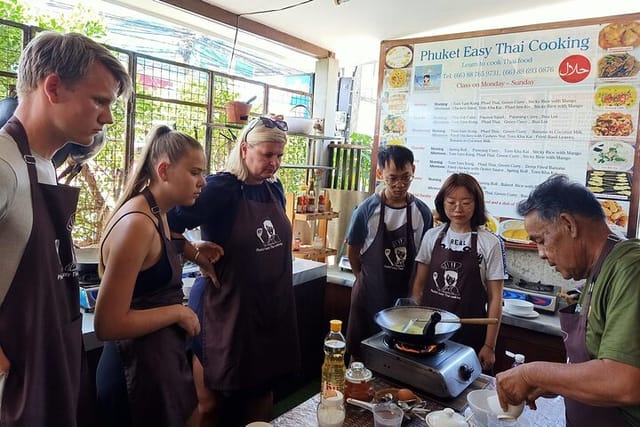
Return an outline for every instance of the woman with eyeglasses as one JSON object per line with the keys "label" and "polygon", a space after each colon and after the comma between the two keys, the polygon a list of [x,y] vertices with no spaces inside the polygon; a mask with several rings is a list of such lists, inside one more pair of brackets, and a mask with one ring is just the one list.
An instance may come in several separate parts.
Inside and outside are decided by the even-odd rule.
{"label": "woman with eyeglasses", "polygon": [[416,250],[419,246],[426,230],[432,227],[433,223],[431,211],[424,202],[416,198],[408,192],[415,170],[413,153],[405,146],[391,145],[380,150],[377,157],[378,163],[376,173],[378,179],[384,182],[382,190],[373,194],[362,202],[353,213],[346,239],[348,246],[348,256],[351,267],[356,277],[352,293],[350,310],[347,328],[347,351],[355,361],[360,359],[360,342],[380,331],[374,320],[374,315],[381,310],[393,306],[398,298],[405,298],[410,294],[411,278]]}
{"label": "woman with eyeglasses", "polygon": [[275,176],[280,165],[287,140],[287,124],[282,120],[260,117],[253,120],[242,130],[222,172],[208,176],[206,186],[194,205],[178,207],[169,213],[169,223],[173,232],[182,233],[187,229],[200,227],[202,239],[223,246],[224,255],[214,266],[219,284],[214,283],[209,275],[197,278],[190,293],[189,304],[200,318],[201,332],[192,340],[193,368],[203,426],[244,426],[251,421],[270,421],[273,402],[272,387],[299,369],[299,351],[292,277],[291,226],[285,212],[285,198],[282,184]]}
{"label": "woman with eyeglasses", "polygon": [[[506,265],[504,248],[499,237],[487,230],[484,226],[487,220],[483,191],[476,179],[466,173],[458,173],[448,176],[435,198],[436,211],[442,224],[427,232],[416,257],[416,272],[413,284],[412,298],[421,305],[443,309],[462,317],[484,317],[501,318],[503,282],[506,276]],[[500,324],[488,325],[463,325],[451,339],[474,348],[479,357],[483,370],[490,373],[495,362],[495,346]]]}

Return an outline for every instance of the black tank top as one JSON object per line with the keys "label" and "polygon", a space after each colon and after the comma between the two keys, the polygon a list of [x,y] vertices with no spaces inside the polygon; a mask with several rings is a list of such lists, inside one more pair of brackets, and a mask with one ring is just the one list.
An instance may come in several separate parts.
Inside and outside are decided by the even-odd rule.
{"label": "black tank top", "polygon": [[134,299],[143,295],[153,293],[162,288],[171,280],[172,274],[171,266],[166,251],[166,244],[167,244],[153,218],[146,213],[141,211],[132,211],[124,214],[114,223],[103,240],[103,244],[111,231],[120,220],[130,214],[137,213],[145,215],[154,222],[155,227],[161,238],[162,250],[162,255],[159,260],[155,264],[144,270],[139,272],[135,283],[133,295]]}

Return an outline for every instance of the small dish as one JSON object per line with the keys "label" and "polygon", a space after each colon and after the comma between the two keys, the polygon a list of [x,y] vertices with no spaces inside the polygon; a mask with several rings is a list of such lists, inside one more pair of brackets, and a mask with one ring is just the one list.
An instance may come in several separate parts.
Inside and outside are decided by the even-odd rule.
{"label": "small dish", "polygon": [[511,312],[508,308],[504,307],[503,308],[503,312],[513,316],[525,318],[535,318],[539,317],[540,313],[536,311],[532,311],[532,312],[526,314],[522,313],[518,313],[518,314]]}
{"label": "small dish", "polygon": [[524,402],[517,405],[508,404],[508,410],[504,411],[501,406],[497,394],[492,396],[488,397],[487,402],[491,412],[498,416],[498,420],[502,420],[515,421],[519,418],[522,413],[524,409]]}
{"label": "small dish", "polygon": [[503,301],[503,307],[507,308],[510,313],[516,314],[520,314],[524,316],[528,315],[533,312],[534,308],[535,307],[533,303],[524,299],[516,298],[504,298]]}

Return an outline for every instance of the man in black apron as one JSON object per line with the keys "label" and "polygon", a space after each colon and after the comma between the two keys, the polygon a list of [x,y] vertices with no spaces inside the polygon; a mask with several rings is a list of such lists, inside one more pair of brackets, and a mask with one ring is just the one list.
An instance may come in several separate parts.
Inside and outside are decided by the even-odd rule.
{"label": "man in black apron", "polygon": [[530,237],[537,245],[540,256],[545,259],[566,279],[587,279],[579,303],[568,307],[560,313],[561,326],[564,333],[568,364],[545,362],[534,362],[525,364],[497,375],[497,387],[501,402],[515,404],[525,401],[535,409],[535,398],[544,395],[562,395],[565,399],[567,426],[640,426],[640,335],[637,328],[640,321],[640,243],[637,239],[625,241],[611,234],[602,209],[596,198],[586,187],[568,180],[565,176],[555,175],[535,188],[528,199],[518,204],[518,213],[525,217],[525,227]]}
{"label": "man in black apron", "polygon": [[69,141],[88,146],[104,124],[112,122],[110,107],[119,94],[130,91],[130,81],[126,71],[117,59],[104,47],[81,35],[44,32],[31,42],[22,55],[18,72],[18,108],[0,132],[0,174],[3,178],[0,199],[0,254],[3,265],[3,278],[0,282],[0,347],[5,356],[0,364],[4,369],[5,380],[0,409],[0,425],[29,427],[93,425],[90,390],[82,388],[88,385],[88,373],[83,352],[78,284],[71,234],[79,189],[56,184],[55,171],[50,160],[56,151]]}
{"label": "man in black apron", "polygon": [[[422,201],[407,193],[415,170],[413,154],[408,148],[401,146],[389,146],[378,153],[378,179],[385,180],[385,188],[379,193],[374,194],[360,204],[353,215],[347,236],[349,261],[356,278],[353,288],[347,330],[347,353],[358,359],[361,341],[377,333],[381,329],[374,323],[374,317],[377,312],[394,305],[396,299],[408,297],[416,252],[425,231],[433,226],[433,221],[430,209]],[[414,225],[414,218],[419,219]]]}

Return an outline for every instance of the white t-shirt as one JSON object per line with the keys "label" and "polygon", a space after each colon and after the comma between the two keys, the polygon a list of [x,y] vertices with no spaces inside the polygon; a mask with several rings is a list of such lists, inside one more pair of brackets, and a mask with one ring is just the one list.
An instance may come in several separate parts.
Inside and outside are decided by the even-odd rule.
{"label": "white t-shirt", "polygon": [[[0,132],[0,272],[0,305],[2,304],[19,264],[31,232],[33,216],[29,176],[26,164],[15,142],[6,132]],[[56,173],[52,162],[40,156],[34,154],[39,182],[52,185],[57,185]]]}
{"label": "white t-shirt", "polygon": [[[506,261],[506,255],[503,244],[499,237],[482,227],[478,229],[477,250],[480,257],[480,273],[482,282],[485,287],[488,280],[503,280],[507,278]],[[429,265],[434,246],[440,233],[444,228],[446,224],[442,224],[434,228],[427,230],[417,254],[416,261],[424,264]],[[471,232],[463,233],[455,233],[450,227],[442,241],[445,247],[454,251],[463,251],[465,247],[471,247]]]}

